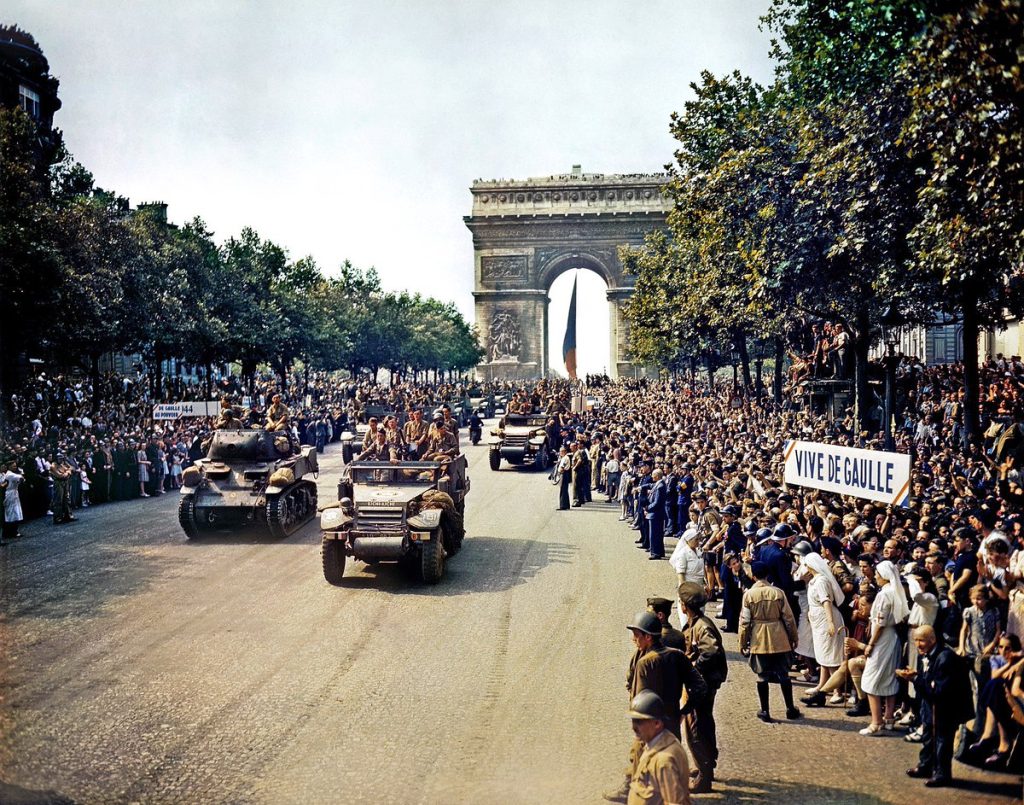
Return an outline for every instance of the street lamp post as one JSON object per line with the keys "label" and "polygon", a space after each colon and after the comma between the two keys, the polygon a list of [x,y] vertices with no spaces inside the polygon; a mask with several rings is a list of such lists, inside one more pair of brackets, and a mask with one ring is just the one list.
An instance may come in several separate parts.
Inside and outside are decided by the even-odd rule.
{"label": "street lamp post", "polygon": [[880,321],[886,352],[884,357],[885,375],[884,448],[888,451],[893,451],[895,447],[892,425],[894,413],[895,376],[896,365],[898,360],[895,354],[895,348],[898,341],[902,318],[891,304],[883,314]]}
{"label": "street lamp post", "polygon": [[738,388],[738,364],[740,359],[740,355],[737,349],[733,347],[730,354],[733,373],[733,388],[734,390]]}

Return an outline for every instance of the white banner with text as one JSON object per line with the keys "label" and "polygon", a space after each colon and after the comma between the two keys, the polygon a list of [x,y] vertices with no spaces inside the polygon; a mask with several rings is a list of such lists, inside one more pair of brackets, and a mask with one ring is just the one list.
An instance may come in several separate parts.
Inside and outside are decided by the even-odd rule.
{"label": "white banner with text", "polygon": [[906,505],[909,498],[911,468],[910,455],[794,440],[786,443],[784,452],[785,462],[784,478],[786,483],[894,505]]}
{"label": "white banner with text", "polygon": [[196,401],[192,402],[185,402],[153,405],[153,421],[174,420],[185,417],[197,417],[218,416],[220,409],[220,401]]}

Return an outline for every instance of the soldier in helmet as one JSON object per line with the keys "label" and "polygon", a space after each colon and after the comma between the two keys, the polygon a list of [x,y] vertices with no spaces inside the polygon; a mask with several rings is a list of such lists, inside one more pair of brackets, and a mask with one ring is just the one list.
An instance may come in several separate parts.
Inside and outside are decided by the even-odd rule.
{"label": "soldier in helmet", "polygon": [[653,804],[662,805],[674,804],[687,805],[691,802],[688,786],[688,762],[686,754],[677,738],[666,726],[667,715],[664,703],[658,695],[650,690],[644,690],[632,699],[629,712],[632,722],[632,728],[638,742],[642,743],[643,748],[629,781],[629,789],[626,801],[629,805]]}
{"label": "soldier in helmet", "polygon": [[[631,700],[645,690],[653,691],[660,697],[665,709],[665,726],[678,740],[681,736],[681,717],[695,708],[706,696],[706,684],[683,651],[664,646],[661,640],[662,623],[653,612],[645,611],[637,614],[627,628],[631,633],[635,648],[627,673],[626,684]],[[628,796],[632,802],[632,780],[645,747],[638,738],[633,744],[629,753],[625,783],[616,791],[603,795],[608,801],[625,802]],[[686,705],[681,707],[684,691],[686,695]]]}
{"label": "soldier in helmet", "polygon": [[431,431],[431,435],[425,451],[424,460],[435,461],[445,461],[455,457],[459,452],[459,446],[457,436],[448,432],[443,416],[435,417]]}

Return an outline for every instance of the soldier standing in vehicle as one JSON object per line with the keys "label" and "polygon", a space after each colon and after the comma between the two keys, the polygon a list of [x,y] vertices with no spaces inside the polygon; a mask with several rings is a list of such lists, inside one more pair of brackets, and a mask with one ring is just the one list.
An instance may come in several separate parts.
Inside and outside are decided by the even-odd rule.
{"label": "soldier standing in vehicle", "polygon": [[429,426],[423,419],[422,409],[416,407],[412,412],[411,417],[404,425],[403,432],[408,448],[410,458],[415,460],[424,452],[429,439]]}

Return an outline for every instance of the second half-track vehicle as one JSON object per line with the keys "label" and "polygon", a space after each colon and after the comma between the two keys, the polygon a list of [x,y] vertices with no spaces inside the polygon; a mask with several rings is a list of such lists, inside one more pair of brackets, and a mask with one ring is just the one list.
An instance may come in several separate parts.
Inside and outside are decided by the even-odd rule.
{"label": "second half-track vehicle", "polygon": [[470,486],[465,455],[459,455],[451,460],[387,462],[355,461],[345,468],[338,490],[338,503],[321,511],[323,573],[326,580],[333,585],[341,585],[347,557],[373,563],[390,560],[402,563],[428,583],[437,583],[443,577],[447,559],[459,552],[463,541],[465,498]]}
{"label": "second half-track vehicle", "polygon": [[549,469],[554,458],[546,429],[548,418],[545,414],[506,414],[501,424],[491,432],[489,443],[489,465],[492,470],[497,471],[503,459],[514,465],[532,465],[542,470]]}
{"label": "second half-track vehicle", "polygon": [[197,539],[203,532],[252,526],[266,529],[275,538],[286,537],[314,517],[317,511],[317,488],[312,479],[318,472],[316,447],[304,446],[297,454],[285,434],[258,429],[215,430],[206,455],[183,473],[179,511],[179,522],[188,539]]}

